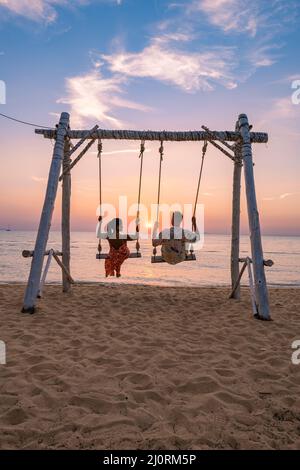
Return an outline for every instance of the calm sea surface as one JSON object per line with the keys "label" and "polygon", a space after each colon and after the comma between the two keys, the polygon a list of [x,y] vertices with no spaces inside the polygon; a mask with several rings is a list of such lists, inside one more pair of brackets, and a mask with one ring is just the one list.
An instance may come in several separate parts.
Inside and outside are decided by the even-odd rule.
{"label": "calm sea surface", "polygon": [[[152,250],[151,243],[147,241],[141,242],[143,259],[132,259],[125,262],[122,272],[122,277],[118,282],[164,285],[228,285],[230,278],[230,237],[225,235],[206,235],[203,248],[197,252],[197,262],[185,262],[174,267],[166,264],[151,264],[150,259]],[[272,268],[266,268],[268,281],[272,285],[300,285],[300,237],[284,237],[266,236],[263,240],[265,259],[272,259],[275,264]],[[21,252],[25,249],[34,249],[35,232],[1,231],[0,236],[0,282],[26,281],[30,266],[30,260],[21,257]],[[95,260],[97,241],[93,232],[73,232],[71,245],[72,255],[72,275],[76,281],[104,281],[104,261]],[[48,282],[56,283],[60,281],[61,275],[58,267],[53,260],[48,276]],[[56,249],[60,249],[60,232],[52,232],[47,246]],[[241,257],[245,256],[250,253],[249,242],[249,237],[243,236],[241,242]],[[130,246],[134,251],[134,242]]]}

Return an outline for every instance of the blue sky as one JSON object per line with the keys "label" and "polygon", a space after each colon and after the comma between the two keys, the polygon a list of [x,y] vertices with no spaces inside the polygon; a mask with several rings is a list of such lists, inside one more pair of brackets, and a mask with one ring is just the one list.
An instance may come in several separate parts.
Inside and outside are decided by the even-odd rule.
{"label": "blue sky", "polygon": [[[92,127],[95,123],[108,128],[199,129],[202,123],[216,129],[233,129],[238,113],[247,112],[256,129],[270,132],[270,142],[267,153],[261,146],[257,151],[260,167],[257,174],[259,196],[264,209],[268,211],[266,232],[282,233],[282,226],[288,224],[287,233],[299,232],[299,215],[296,211],[300,201],[298,177],[300,168],[298,153],[300,134],[299,107],[291,103],[291,82],[300,77],[299,51],[300,35],[299,20],[300,2],[295,0],[284,1],[278,0],[244,2],[240,0],[121,0],[0,0],[0,80],[5,80],[7,87],[7,104],[0,107],[1,112],[44,125],[54,125],[61,110],[71,111],[73,127]],[[30,129],[1,120],[2,148],[6,158],[10,154],[18,163],[23,175],[15,182],[21,191],[32,191],[32,199],[42,188],[31,189],[32,177],[44,179],[50,159],[41,163],[39,156],[47,144],[39,137],[35,137]],[[214,176],[215,161],[209,164],[208,173],[211,179],[207,187],[221,187],[223,170],[226,177],[232,173],[220,162],[220,174]],[[16,223],[14,218],[20,217],[19,209],[15,205],[6,211],[3,223]],[[7,196],[11,190],[5,182],[13,166],[12,162],[3,166],[2,177]],[[81,176],[87,180],[92,178],[94,170],[83,167]],[[197,156],[194,147],[191,152],[191,175]],[[38,210],[28,222],[28,226],[35,226]],[[265,182],[264,177],[271,167],[274,176]],[[281,223],[275,221],[276,211],[280,213]],[[78,227],[86,221],[78,216]],[[180,157],[174,149],[174,159],[179,161]],[[19,138],[11,140],[17,129]],[[223,196],[216,193],[216,202]],[[22,218],[21,228],[26,224]]]}

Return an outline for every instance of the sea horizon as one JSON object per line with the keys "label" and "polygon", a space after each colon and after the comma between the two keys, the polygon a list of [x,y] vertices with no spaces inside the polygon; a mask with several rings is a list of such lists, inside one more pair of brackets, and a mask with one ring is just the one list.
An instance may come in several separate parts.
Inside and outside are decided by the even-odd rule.
{"label": "sea horizon", "polygon": [[[123,284],[143,284],[167,286],[230,286],[230,256],[231,238],[229,234],[214,234],[204,233],[204,248],[195,251],[197,259],[195,262],[186,262],[176,266],[172,266],[165,264],[151,265],[152,244],[150,240],[141,240],[142,259],[130,259],[125,262],[122,271],[122,277],[116,281]],[[276,235],[263,235],[264,258],[274,260],[274,266],[265,270],[269,286],[300,286],[300,237]],[[0,283],[15,282],[27,282],[30,266],[30,259],[22,257],[22,250],[34,250],[36,231],[17,231],[0,231],[0,247],[2,254],[0,265]],[[98,241],[93,231],[71,231],[71,272],[76,282],[112,282],[104,276],[104,261],[96,260],[97,247]],[[52,262],[46,282],[56,284],[61,282],[61,272],[56,264]],[[61,251],[61,232],[53,230],[50,234],[47,246]],[[248,235],[241,235],[240,257],[251,256],[250,240]],[[103,252],[107,251],[108,247],[107,242],[103,241]],[[129,243],[130,250],[135,252],[135,243]],[[248,285],[248,278],[244,276],[242,285]]]}

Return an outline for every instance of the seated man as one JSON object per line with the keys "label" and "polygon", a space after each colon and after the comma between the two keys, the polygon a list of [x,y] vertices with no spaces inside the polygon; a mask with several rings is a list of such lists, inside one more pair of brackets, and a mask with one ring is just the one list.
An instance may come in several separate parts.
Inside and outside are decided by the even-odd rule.
{"label": "seated man", "polygon": [[158,239],[154,237],[157,230],[157,222],[154,227],[153,232],[153,238],[152,243],[153,247],[162,246],[161,250],[162,256],[167,263],[174,265],[186,260],[187,249],[186,244],[194,243],[200,240],[200,234],[196,224],[196,219],[194,216],[192,219],[193,232],[180,228],[183,218],[182,212],[177,211],[172,214],[171,225],[171,229],[166,229],[159,233]]}

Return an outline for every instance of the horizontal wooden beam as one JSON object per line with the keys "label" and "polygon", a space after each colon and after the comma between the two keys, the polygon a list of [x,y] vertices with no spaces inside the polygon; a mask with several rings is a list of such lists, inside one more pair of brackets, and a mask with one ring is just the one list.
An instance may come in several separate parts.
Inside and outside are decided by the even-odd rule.
{"label": "horizontal wooden beam", "polygon": [[[25,258],[33,257],[34,255],[34,251],[27,250],[23,250],[22,252],[22,256]],[[54,253],[58,256],[62,256],[62,252],[53,250],[52,249],[44,252],[44,256],[49,256],[50,252]]]}
{"label": "horizontal wooden beam", "polygon": [[[67,130],[67,137],[71,139],[91,139],[116,140],[161,141],[198,141],[213,140],[230,141],[234,142],[238,141],[241,137],[240,133],[235,131],[212,131],[208,132],[204,131],[187,131],[183,132],[171,131],[149,131],[121,130],[108,130],[98,129],[91,133],[91,130]],[[268,143],[268,134],[259,132],[250,132],[251,143]],[[46,129],[35,129],[36,134],[42,135],[46,138],[52,139],[56,137],[56,130]]]}
{"label": "horizontal wooden beam", "polygon": [[[264,266],[271,267],[275,264],[274,263],[273,260],[272,260],[268,259],[270,260],[265,260],[263,261],[264,265]],[[242,263],[246,262],[248,259],[250,263],[252,263],[252,259],[249,257],[245,258],[239,258],[239,262]]]}

